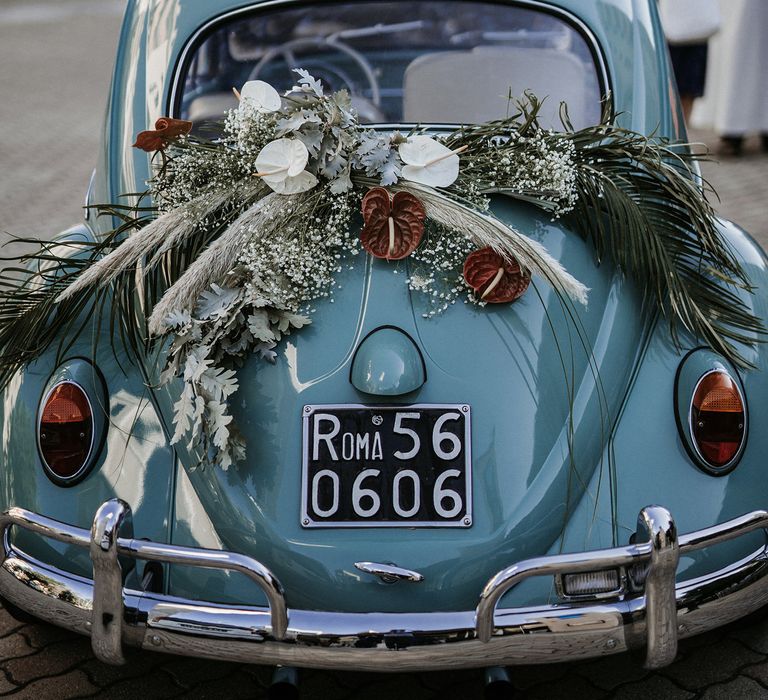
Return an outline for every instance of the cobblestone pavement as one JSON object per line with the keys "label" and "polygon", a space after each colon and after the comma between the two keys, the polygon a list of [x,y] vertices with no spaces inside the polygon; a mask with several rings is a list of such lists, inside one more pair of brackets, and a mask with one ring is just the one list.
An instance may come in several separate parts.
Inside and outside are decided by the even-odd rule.
{"label": "cobblestone pavement", "polygon": [[[0,10],[0,230],[19,235],[49,235],[75,222],[95,156],[119,23],[120,1],[104,0],[2,0]],[[268,668],[176,658],[148,652],[132,652],[126,666],[114,669],[94,660],[87,640],[40,622],[20,623],[0,608],[0,693],[23,698],[135,697],[264,698],[271,674]],[[711,634],[681,642],[679,659],[670,667],[657,672],[644,671],[638,659],[625,655],[594,662],[540,668],[526,667],[511,670],[514,684],[522,697],[533,699],[582,698],[706,698],[768,698],[768,609]],[[302,672],[303,697],[314,700],[393,697],[463,699],[483,696],[480,671],[398,676],[362,674],[350,669],[346,673]],[[704,174],[720,192],[719,211],[746,228],[768,247],[768,157],[758,153],[754,142],[744,158],[704,164]],[[713,142],[712,134],[695,131],[694,139]]]}

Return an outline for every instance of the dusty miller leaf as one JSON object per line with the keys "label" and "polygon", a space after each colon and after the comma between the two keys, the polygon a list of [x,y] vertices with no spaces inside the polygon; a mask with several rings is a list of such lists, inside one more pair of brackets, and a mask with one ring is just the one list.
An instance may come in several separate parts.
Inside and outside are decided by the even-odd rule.
{"label": "dusty miller leaf", "polygon": [[311,76],[307,70],[299,68],[292,69],[299,77],[298,83],[303,90],[314,93],[318,97],[323,97],[323,88],[320,81]]}
{"label": "dusty miller leaf", "polygon": [[302,109],[295,112],[289,116],[278,121],[276,127],[276,135],[282,136],[288,133],[297,131],[306,124],[321,124],[322,120],[318,114],[312,110]]}
{"label": "dusty miller leaf", "polygon": [[211,350],[206,346],[197,346],[188,355],[186,360],[183,377],[186,382],[197,383],[200,379],[202,375],[213,363],[207,356]]}
{"label": "dusty miller leaf", "polygon": [[297,314],[293,314],[288,312],[284,312],[277,317],[276,321],[278,329],[281,333],[285,333],[292,327],[296,329],[299,329],[311,323],[310,319],[304,316]]}
{"label": "dusty miller leaf", "polygon": [[215,284],[211,284],[211,291],[205,291],[201,294],[195,309],[196,316],[200,319],[218,318],[226,315],[230,307],[237,301],[243,291],[237,288],[221,287]]}
{"label": "dusty miller leaf", "polygon": [[380,183],[384,186],[392,185],[396,183],[401,173],[398,160],[395,151],[390,151],[390,157],[383,165],[381,169],[381,178]]}
{"label": "dusty miller leaf", "polygon": [[263,310],[255,310],[248,318],[248,329],[255,338],[263,342],[270,342],[276,339],[274,331],[270,327],[269,313]]}
{"label": "dusty miller leaf", "polygon": [[238,390],[238,384],[235,371],[231,369],[225,369],[218,367],[212,367],[205,372],[201,378],[201,383],[206,392],[215,400],[223,400]]}
{"label": "dusty miller leaf", "polygon": [[332,180],[329,187],[332,194],[339,195],[346,193],[352,188],[353,184],[350,177],[350,169],[349,165],[336,179]]}
{"label": "dusty miller leaf", "polygon": [[320,171],[326,178],[331,179],[336,178],[344,169],[347,165],[347,159],[337,153],[326,159],[320,167]]}
{"label": "dusty miller leaf", "polygon": [[271,342],[267,343],[260,343],[254,350],[261,358],[273,364],[277,361],[277,353],[272,349],[277,346],[275,342]]}
{"label": "dusty miller leaf", "polygon": [[174,405],[174,419],[175,431],[170,443],[175,444],[189,431],[194,410],[194,391],[191,384],[186,383],[179,399]]}
{"label": "dusty miller leaf", "polygon": [[317,128],[310,128],[296,133],[295,137],[301,141],[306,147],[309,153],[312,157],[316,157],[320,151],[324,135],[322,130]]}
{"label": "dusty miller leaf", "polygon": [[229,436],[229,430],[227,427],[233,419],[231,415],[226,414],[226,405],[216,401],[208,401],[206,405],[207,413],[208,432],[211,437],[213,444],[218,448],[224,450],[226,449]]}
{"label": "dusty miller leaf", "polygon": [[191,316],[188,311],[184,310],[182,311],[173,311],[165,318],[165,327],[172,329],[183,329],[191,323]]}

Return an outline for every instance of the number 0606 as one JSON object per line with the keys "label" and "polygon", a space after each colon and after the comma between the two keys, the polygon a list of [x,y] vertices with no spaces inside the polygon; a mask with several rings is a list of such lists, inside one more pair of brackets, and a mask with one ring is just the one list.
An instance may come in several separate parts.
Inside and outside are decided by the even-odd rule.
{"label": "number 0606", "polygon": [[[421,505],[421,484],[418,474],[410,469],[403,469],[395,475],[392,485],[392,502],[394,511],[402,518],[411,518],[419,512]],[[340,505],[340,481],[338,475],[329,469],[323,469],[316,473],[312,482],[312,506],[315,513],[324,518],[329,518],[336,514]],[[461,471],[449,468],[438,476],[432,490],[432,500],[435,511],[441,518],[450,519],[462,512],[464,504],[460,493],[444,485],[448,479],[461,477]],[[355,514],[362,518],[370,518],[377,515],[381,507],[381,499],[378,491],[363,486],[363,482],[370,478],[380,477],[381,472],[377,469],[367,469],[360,472],[353,483],[352,492],[352,508]],[[325,508],[320,504],[319,494],[322,490],[321,482],[324,478],[330,481],[332,498],[330,505]],[[410,507],[403,507],[402,484],[403,480],[411,482],[412,497]]]}

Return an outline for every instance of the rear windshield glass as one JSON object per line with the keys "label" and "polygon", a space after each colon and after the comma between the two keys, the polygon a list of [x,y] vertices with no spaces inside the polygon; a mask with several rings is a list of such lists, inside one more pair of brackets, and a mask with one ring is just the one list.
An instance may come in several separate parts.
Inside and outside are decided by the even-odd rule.
{"label": "rear windshield glass", "polygon": [[410,0],[406,2],[325,2],[299,7],[294,5],[255,11],[220,22],[202,42],[185,66],[180,116],[198,122],[218,119],[236,103],[231,89],[253,79],[265,80],[280,90],[288,90],[296,81],[291,68],[305,68],[330,90],[348,89],[362,123],[476,123],[505,117],[515,106],[510,102],[529,90],[545,101],[541,120],[546,127],[559,128],[559,102],[566,102],[575,128],[597,123],[600,115],[600,83],[592,53],[582,34],[559,17],[534,9],[476,2]]}

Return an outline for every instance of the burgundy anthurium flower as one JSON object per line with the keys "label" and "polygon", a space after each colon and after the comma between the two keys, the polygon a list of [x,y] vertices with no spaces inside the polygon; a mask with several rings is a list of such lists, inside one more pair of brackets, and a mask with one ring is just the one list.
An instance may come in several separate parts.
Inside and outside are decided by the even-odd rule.
{"label": "burgundy anthurium flower", "polygon": [[415,250],[423,235],[426,213],[423,205],[417,197],[405,192],[397,192],[391,200],[388,191],[382,187],[374,187],[366,194],[362,202],[362,212],[364,224],[360,237],[363,247],[373,256],[388,260],[397,260],[405,258]]}
{"label": "burgundy anthurium flower", "polygon": [[164,149],[170,141],[182,135],[190,134],[193,124],[191,121],[162,117],[155,122],[155,129],[143,131],[139,133],[133,146],[147,152],[153,152]]}
{"label": "burgundy anthurium flower", "polygon": [[530,275],[522,270],[518,262],[513,259],[506,259],[489,246],[471,253],[464,263],[463,272],[464,280],[474,289],[480,300],[489,303],[506,303],[514,301],[526,291],[530,282]]}

